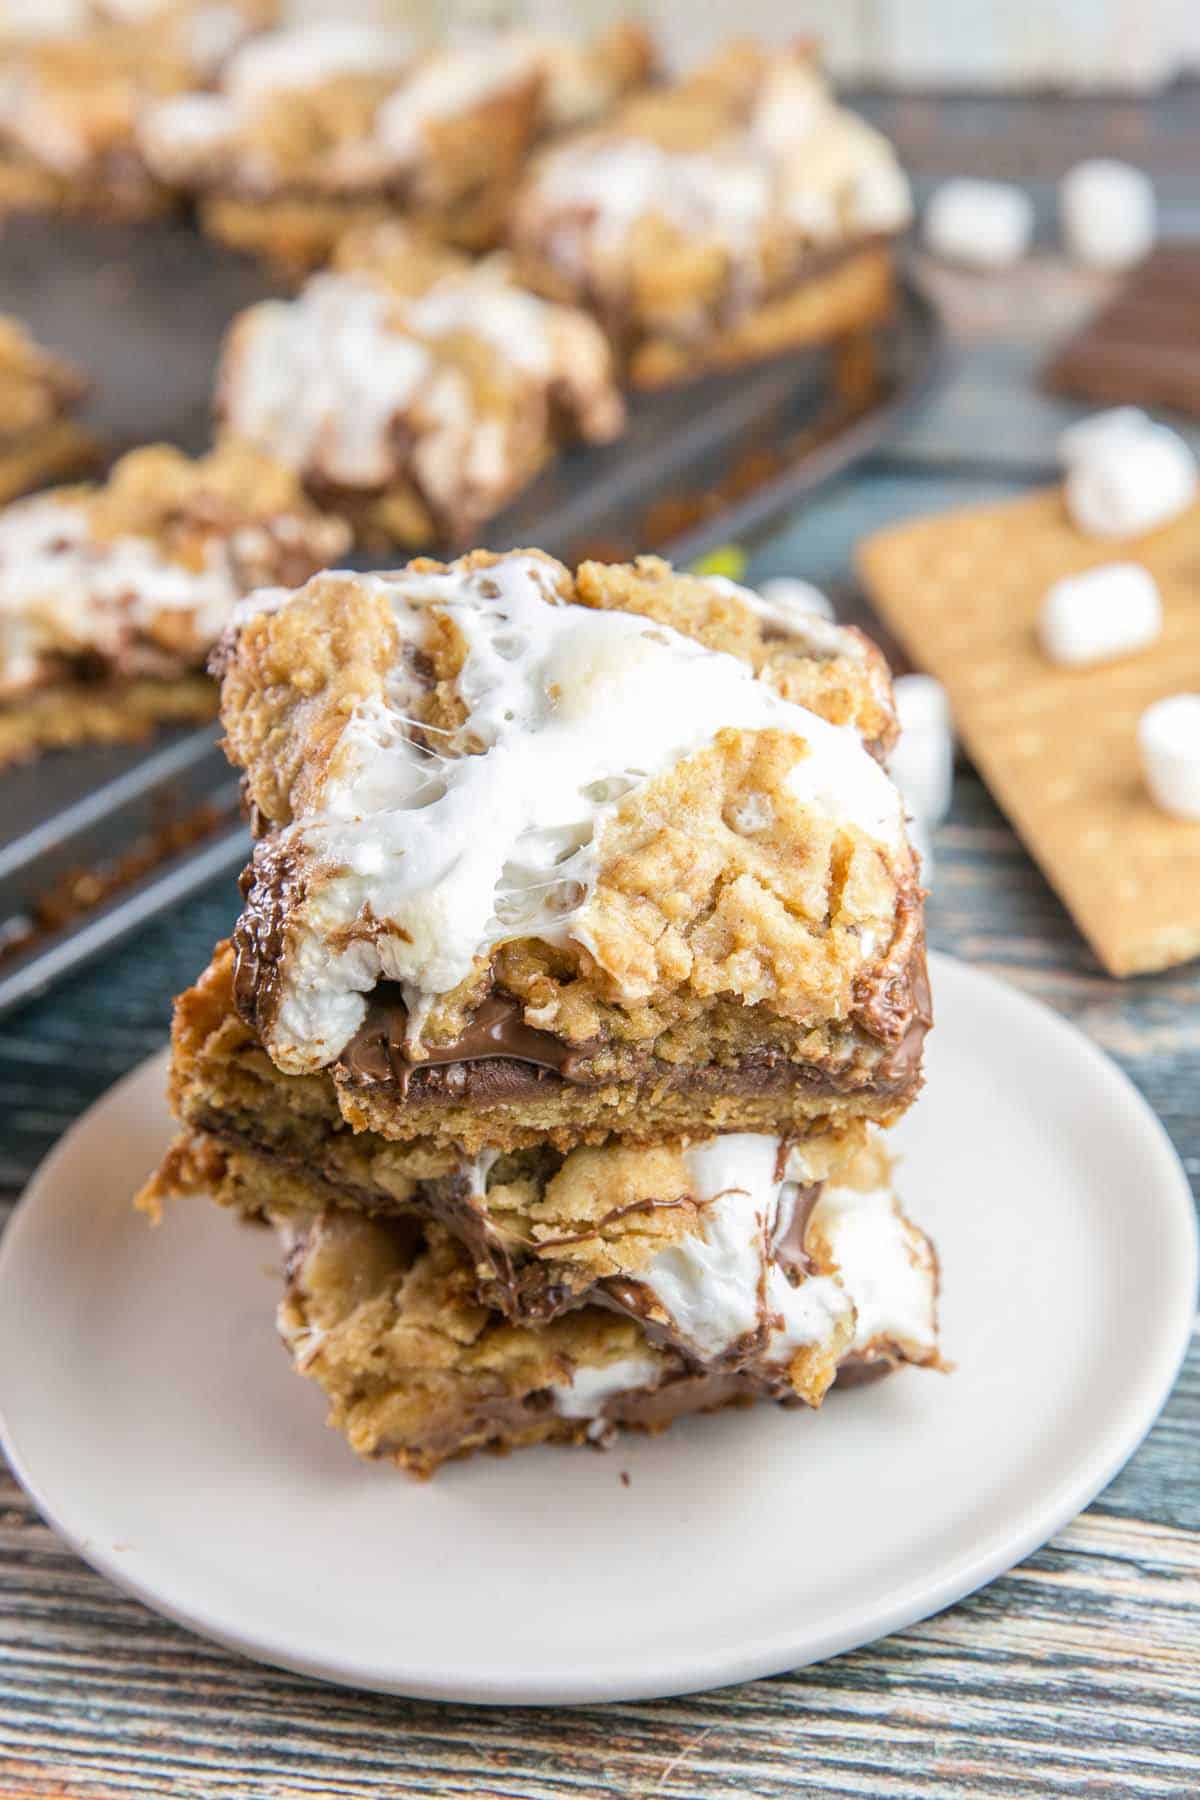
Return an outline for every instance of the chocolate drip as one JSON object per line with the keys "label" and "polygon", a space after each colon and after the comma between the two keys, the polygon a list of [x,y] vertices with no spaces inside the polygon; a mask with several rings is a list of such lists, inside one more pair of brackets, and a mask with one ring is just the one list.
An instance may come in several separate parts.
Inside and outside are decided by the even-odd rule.
{"label": "chocolate drip", "polygon": [[353,1082],[366,1086],[394,1082],[406,1096],[415,1073],[439,1067],[502,1060],[550,1072],[562,1080],[585,1085],[593,1079],[587,1071],[587,1060],[599,1047],[596,1043],[573,1047],[552,1034],[526,1025],[520,1001],[497,992],[485,998],[460,1036],[449,1044],[429,1046],[418,1060],[410,1057],[407,1046],[408,1011],[395,984],[382,983],[369,996],[367,1017],[337,1061]]}
{"label": "chocolate drip", "polygon": [[238,880],[244,906],[232,936],[235,959],[232,995],[237,1012],[261,1039],[268,1033],[278,1000],[280,963],[287,920],[304,899],[303,883],[293,857],[287,852],[279,852],[268,841],[258,844],[253,858]]}
{"label": "chocolate drip", "polygon": [[775,1242],[774,1259],[790,1279],[793,1275],[804,1276],[810,1272],[810,1264],[805,1248],[805,1238],[812,1213],[823,1190],[824,1182],[794,1184],[796,1191],[792,1213],[787,1229]]}

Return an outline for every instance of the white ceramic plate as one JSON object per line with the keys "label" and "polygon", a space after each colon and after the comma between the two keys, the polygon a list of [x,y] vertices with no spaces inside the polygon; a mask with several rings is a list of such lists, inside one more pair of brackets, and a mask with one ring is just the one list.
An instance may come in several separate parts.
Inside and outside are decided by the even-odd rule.
{"label": "white ceramic plate", "polygon": [[272,1240],[205,1204],[178,1204],[154,1231],[128,1205],[168,1136],[161,1056],[129,1076],[80,1121],[33,1181],[0,1251],[0,1410],[5,1448],[44,1514],[89,1563],[163,1613],[249,1655],[331,1680],[405,1694],[489,1702],[562,1702],[659,1696],[771,1673],[856,1646],[943,1607],[1017,1562],[1085,1506],[1130,1454],[1162,1405],[1187,1343],[1196,1292],[1196,1232],[1189,1188],[1162,1128],[1127,1080],[1075,1031],[1014,989],[938,957],[927,1092],[900,1130],[903,1192],[942,1252],[944,1347],[958,1367],[951,1377],[915,1371],[831,1399],[821,1415],[764,1409],[692,1419],[659,1439],[629,1437],[606,1455],[550,1448],[448,1466],[430,1485],[357,1461],[322,1421],[322,1396],[292,1374],[272,1330],[277,1289]]}

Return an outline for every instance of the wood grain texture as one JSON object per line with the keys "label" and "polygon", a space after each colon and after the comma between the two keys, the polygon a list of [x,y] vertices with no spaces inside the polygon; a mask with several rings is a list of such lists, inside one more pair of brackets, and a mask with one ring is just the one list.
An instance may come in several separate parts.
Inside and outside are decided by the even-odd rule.
{"label": "wood grain texture", "polygon": [[[0,1474],[0,1800],[301,1800],[386,1800],[405,1794],[432,1800],[777,1800],[801,1794],[840,1800],[1167,1800],[1200,1794],[1200,1344],[1195,1340],[1180,1382],[1145,1445],[1087,1513],[1020,1568],[937,1618],[816,1668],[688,1699],[605,1708],[477,1710],[343,1692],[255,1666],[193,1638],[118,1593],[59,1544],[12,1481]],[[1200,1190],[1200,969],[1121,984],[1106,978],[977,780],[960,771],[951,820],[937,835],[938,875],[929,921],[933,944],[1010,979],[1070,1017],[1129,1072],[1160,1116]],[[888,457],[837,487],[759,550],[753,575],[800,571],[822,581],[844,580],[854,540],[888,521],[951,505],[1004,498],[1045,464],[1063,409],[1035,400],[1028,384],[1051,331],[1079,301],[1079,281],[1060,266],[1028,270],[1014,299],[942,282],[957,323],[961,351],[937,400]],[[194,900],[100,967],[0,1026],[0,1196],[13,1197],[59,1133],[116,1078],[164,1041],[168,997],[194,975],[237,910],[232,882]],[[875,110],[929,176],[970,169],[1053,179],[1077,154],[1123,150],[1162,170],[1169,215],[1200,230],[1195,189],[1200,110],[1194,89],[1149,110],[1100,102],[880,101]],[[1052,194],[1044,178],[1038,204],[1045,220]]]}

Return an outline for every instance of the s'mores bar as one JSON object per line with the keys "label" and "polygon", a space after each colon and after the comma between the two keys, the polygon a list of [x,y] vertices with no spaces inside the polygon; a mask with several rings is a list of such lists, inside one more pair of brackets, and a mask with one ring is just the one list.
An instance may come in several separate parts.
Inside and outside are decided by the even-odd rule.
{"label": "s'mores bar", "polygon": [[[833,1382],[863,1380],[906,1363],[938,1368],[937,1261],[929,1241],[904,1215],[892,1189],[889,1157],[878,1137],[867,1138],[827,1181],[800,1184],[781,1171],[777,1140],[736,1134],[683,1149],[576,1152],[594,1165],[589,1178],[616,1219],[629,1182],[619,1165],[645,1165],[636,1185],[663,1198],[643,1203],[641,1229],[625,1233],[629,1275],[599,1280],[542,1314],[496,1309],[458,1232],[421,1207],[374,1216],[345,1205],[300,1206],[261,1157],[198,1137],[173,1167],[170,1192],[198,1190],[277,1227],[285,1245],[285,1293],[277,1315],[280,1333],[298,1371],[319,1383],[331,1402],[329,1420],[363,1457],[390,1457],[414,1474],[430,1475],[443,1460],[483,1447],[509,1449],[546,1441],[604,1443],[620,1425],[657,1431],[686,1414],[764,1399],[819,1408]],[[605,1192],[608,1159],[614,1184]]]}
{"label": "s'mores bar", "polygon": [[85,473],[95,463],[99,449],[93,437],[71,416],[87,392],[87,380],[69,363],[40,347],[17,320],[0,315],[0,505],[48,481]]}
{"label": "s'mores bar", "polygon": [[737,43],[676,86],[632,98],[611,121],[548,149],[535,160],[514,205],[510,237],[523,279],[547,294],[588,307],[606,324],[636,386],[655,386],[696,372],[859,332],[886,317],[892,305],[892,239],[910,223],[910,190],[889,143],[867,123],[835,103],[806,47],[779,53]]}
{"label": "s'mores bar", "polygon": [[93,8],[77,29],[18,37],[0,31],[0,211],[54,210],[125,219],[153,216],[173,204],[170,190],[148,166],[137,139],[143,109],[209,82],[241,41],[271,17],[273,6],[264,0],[113,0]]}
{"label": "s'mores bar", "polygon": [[620,433],[625,416],[609,345],[596,323],[580,310],[551,302],[516,287],[504,258],[472,263],[396,221],[351,234],[340,253],[338,268],[311,277],[295,299],[264,301],[239,316],[228,333],[217,382],[217,414],[226,435],[252,445],[292,471],[315,501],[351,521],[359,541],[369,548],[399,544],[408,548],[465,543],[520,492],[566,441],[606,442]]}
{"label": "s'mores bar", "polygon": [[346,550],[349,534],[343,523],[323,516],[304,499],[293,479],[277,465],[240,446],[225,447],[195,462],[164,445],[127,454],[102,485],[62,488],[15,503],[0,511],[0,767],[48,747],[138,738],[159,722],[209,718],[216,709],[216,690],[204,667],[239,598],[263,584],[300,580]]}
{"label": "s'mores bar", "polygon": [[517,31],[469,36],[434,50],[418,50],[406,31],[333,20],[264,35],[229,60],[217,94],[189,93],[146,111],[140,126],[140,149],[160,180],[198,196],[203,220],[212,233],[235,247],[262,254],[291,272],[302,273],[324,262],[347,227],[401,211],[447,241],[477,251],[498,241],[526,151],[542,133],[598,116],[647,76],[651,52],[643,32],[627,25],[586,46]]}
{"label": "s'mores bar", "polygon": [[864,638],[656,563],[568,569],[538,552],[474,553],[451,566],[420,560],[390,575],[318,577],[297,592],[260,594],[239,611],[220,651],[227,750],[241,768],[258,839],[234,936],[233,1002],[276,1074],[317,1080],[353,1129],[467,1151],[752,1131],[800,1134],[814,1121],[893,1120],[916,1093],[928,1014],[920,891],[900,797],[877,759],[894,729],[884,667]]}
{"label": "s'mores bar", "polygon": [[175,1009],[169,1100],[182,1129],[139,1204],[200,1192],[282,1232],[288,1256],[279,1330],[299,1371],[318,1381],[353,1448],[423,1474],[474,1448],[604,1440],[623,1423],[657,1430],[682,1414],[765,1398],[818,1407],[831,1384],[913,1363],[938,1367],[936,1256],[898,1206],[880,1127],[899,1117],[916,1093],[929,1014],[919,888],[899,797],[884,768],[897,731],[887,666],[863,635],[723,579],[680,575],[658,559],[569,570],[540,552],[474,553],[450,565],[420,560],[387,575],[318,575],[300,589],[256,593],[238,608],[218,650],[223,720],[257,839],[236,931]]}

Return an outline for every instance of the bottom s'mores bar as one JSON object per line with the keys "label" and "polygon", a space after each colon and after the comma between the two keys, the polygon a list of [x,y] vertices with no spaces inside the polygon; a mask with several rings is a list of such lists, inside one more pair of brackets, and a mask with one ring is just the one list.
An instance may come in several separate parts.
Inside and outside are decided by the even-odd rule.
{"label": "bottom s'mores bar", "polygon": [[[591,1281],[544,1310],[540,1323],[517,1322],[489,1302],[506,1297],[449,1226],[413,1209],[384,1216],[332,1205],[307,1211],[314,1190],[301,1179],[283,1177],[269,1159],[198,1137],[177,1166],[176,1187],[207,1187],[218,1200],[276,1223],[287,1245],[286,1289],[278,1324],[298,1371],[317,1381],[332,1401],[330,1420],[363,1456],[389,1456],[417,1475],[474,1448],[603,1438],[618,1424],[660,1429],[681,1414],[764,1398],[819,1407],[833,1381],[882,1372],[903,1363],[937,1366],[937,1260],[926,1237],[905,1217],[892,1191],[890,1161],[877,1135],[865,1141],[829,1181],[808,1184],[790,1180],[777,1142],[741,1133],[682,1151],[582,1152],[592,1190],[611,1172],[599,1228],[542,1240],[565,1263],[568,1246],[590,1247]],[[625,1165],[640,1160],[646,1190],[672,1157],[688,1172],[688,1191],[642,1209],[642,1225],[604,1238],[605,1227],[638,1211],[620,1198],[633,1178]],[[620,1273],[597,1276],[596,1257]]]}

